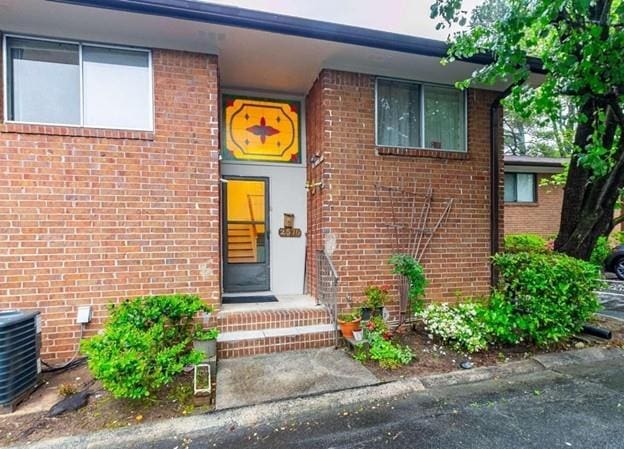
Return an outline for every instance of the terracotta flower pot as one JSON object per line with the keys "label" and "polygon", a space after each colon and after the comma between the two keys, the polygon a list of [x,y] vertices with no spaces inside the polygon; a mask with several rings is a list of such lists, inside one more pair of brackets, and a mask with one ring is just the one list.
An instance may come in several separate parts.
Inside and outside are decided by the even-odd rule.
{"label": "terracotta flower pot", "polygon": [[360,323],[361,319],[357,318],[359,319],[352,321],[348,322],[340,320],[338,322],[343,337],[348,338],[353,338],[353,330],[360,330]]}

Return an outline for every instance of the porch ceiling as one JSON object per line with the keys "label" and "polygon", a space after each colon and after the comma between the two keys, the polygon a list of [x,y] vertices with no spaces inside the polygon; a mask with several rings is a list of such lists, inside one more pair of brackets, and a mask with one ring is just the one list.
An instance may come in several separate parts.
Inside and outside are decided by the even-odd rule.
{"label": "porch ceiling", "polygon": [[[440,64],[439,58],[311,38],[210,23],[114,10],[37,0],[0,0],[0,31],[127,45],[184,50],[219,55],[221,85],[226,88],[281,92],[302,95],[307,92],[320,70],[327,68],[443,83],[452,83],[468,76],[478,65],[459,61],[443,68]],[[505,86],[495,86],[497,91]]]}

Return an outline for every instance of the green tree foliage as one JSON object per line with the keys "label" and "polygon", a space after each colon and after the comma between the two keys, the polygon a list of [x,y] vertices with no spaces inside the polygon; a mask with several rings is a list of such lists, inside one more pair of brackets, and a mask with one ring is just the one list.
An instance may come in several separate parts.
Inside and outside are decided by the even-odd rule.
{"label": "green tree foliage", "polygon": [[[574,132],[574,124],[573,119],[576,113],[574,106],[565,96],[560,96],[560,114],[556,117],[549,117],[543,114],[536,116],[524,117],[510,108],[506,108],[503,121],[504,127],[504,144],[506,153],[514,155],[520,155],[554,157],[570,157]],[[509,0],[486,0],[471,11],[469,27],[488,27],[492,26],[511,12],[511,6]]]}
{"label": "green tree foliage", "polygon": [[[561,98],[565,97],[577,112],[571,119],[575,130],[572,142],[572,154],[565,187],[561,225],[554,249],[588,260],[599,236],[608,234],[619,221],[613,219],[615,205],[624,183],[624,114],[622,107],[624,99],[624,66],[621,62],[624,55],[624,0],[509,0],[510,11],[490,26],[474,26],[467,32],[455,34],[446,62],[486,53],[493,55],[493,61],[475,71],[470,78],[459,83],[459,87],[466,88],[477,82],[488,84],[502,82],[512,85],[507,103],[520,117],[545,116],[557,121],[561,115]],[[441,19],[437,27],[443,28],[466,20],[467,13],[461,10],[461,0],[435,0],[431,9],[432,17]],[[546,72],[538,86],[530,81],[532,56],[539,58]]]}

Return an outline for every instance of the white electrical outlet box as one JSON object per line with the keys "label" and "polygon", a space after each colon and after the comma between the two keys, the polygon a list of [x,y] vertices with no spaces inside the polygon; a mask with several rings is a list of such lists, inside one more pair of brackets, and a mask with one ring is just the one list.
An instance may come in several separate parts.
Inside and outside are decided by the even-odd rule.
{"label": "white electrical outlet box", "polygon": [[91,322],[92,312],[91,306],[80,306],[79,308],[78,306],[77,319],[77,323],[80,324],[85,324]]}

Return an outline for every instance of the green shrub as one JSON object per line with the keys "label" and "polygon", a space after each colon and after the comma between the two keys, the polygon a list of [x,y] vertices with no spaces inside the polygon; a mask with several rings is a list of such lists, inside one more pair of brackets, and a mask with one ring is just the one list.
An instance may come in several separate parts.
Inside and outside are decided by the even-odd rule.
{"label": "green shrub", "polygon": [[353,357],[357,360],[362,361],[369,359],[378,362],[381,367],[388,369],[394,369],[402,365],[409,364],[414,357],[410,347],[400,345],[392,341],[387,325],[381,317],[374,316],[366,324],[365,331],[365,335],[369,345],[368,350],[361,346],[357,347]]}
{"label": "green shrub", "polygon": [[494,256],[494,263],[498,270],[500,283],[497,289],[492,295],[483,315],[491,338],[497,342],[514,344],[520,341],[531,341],[541,346],[567,339],[574,333],[580,331],[583,325],[600,307],[594,291],[600,286],[599,271],[596,266],[584,261],[560,254],[547,254],[525,253],[512,254],[505,253]]}
{"label": "green shrub", "polygon": [[446,303],[434,303],[427,305],[419,315],[422,319],[428,332],[438,337],[446,344],[457,351],[476,352],[486,349],[488,345],[487,327],[483,321],[484,305],[477,303],[467,302],[450,306]]}
{"label": "green shrub", "polygon": [[511,234],[504,237],[504,252],[509,253],[529,252],[532,253],[547,253],[551,251],[548,241],[539,235],[529,234]]}
{"label": "green shrub", "polygon": [[591,263],[602,269],[605,261],[611,252],[611,248],[608,237],[603,236],[599,237],[593,250],[590,257],[590,263]]}
{"label": "green shrub", "polygon": [[406,254],[395,254],[390,258],[389,262],[393,267],[392,273],[402,275],[407,278],[409,287],[407,293],[412,313],[416,314],[423,310],[424,304],[424,300],[425,288],[427,284],[423,266],[413,257]]}
{"label": "green shrub", "polygon": [[203,303],[196,295],[165,295],[140,297],[109,307],[110,316],[106,323],[102,334],[83,340],[81,350],[88,358],[88,365],[95,378],[101,381],[105,389],[118,398],[141,399],[149,396],[168,383],[188,365],[201,362],[202,354],[192,350],[191,345],[194,331],[193,318],[200,311],[211,312],[212,308]]}
{"label": "green shrub", "polygon": [[370,345],[369,352],[370,359],[378,362],[382,368],[393,369],[400,367],[398,366],[409,364],[413,358],[413,353],[409,347],[396,344],[378,333],[371,333],[368,340]]}

